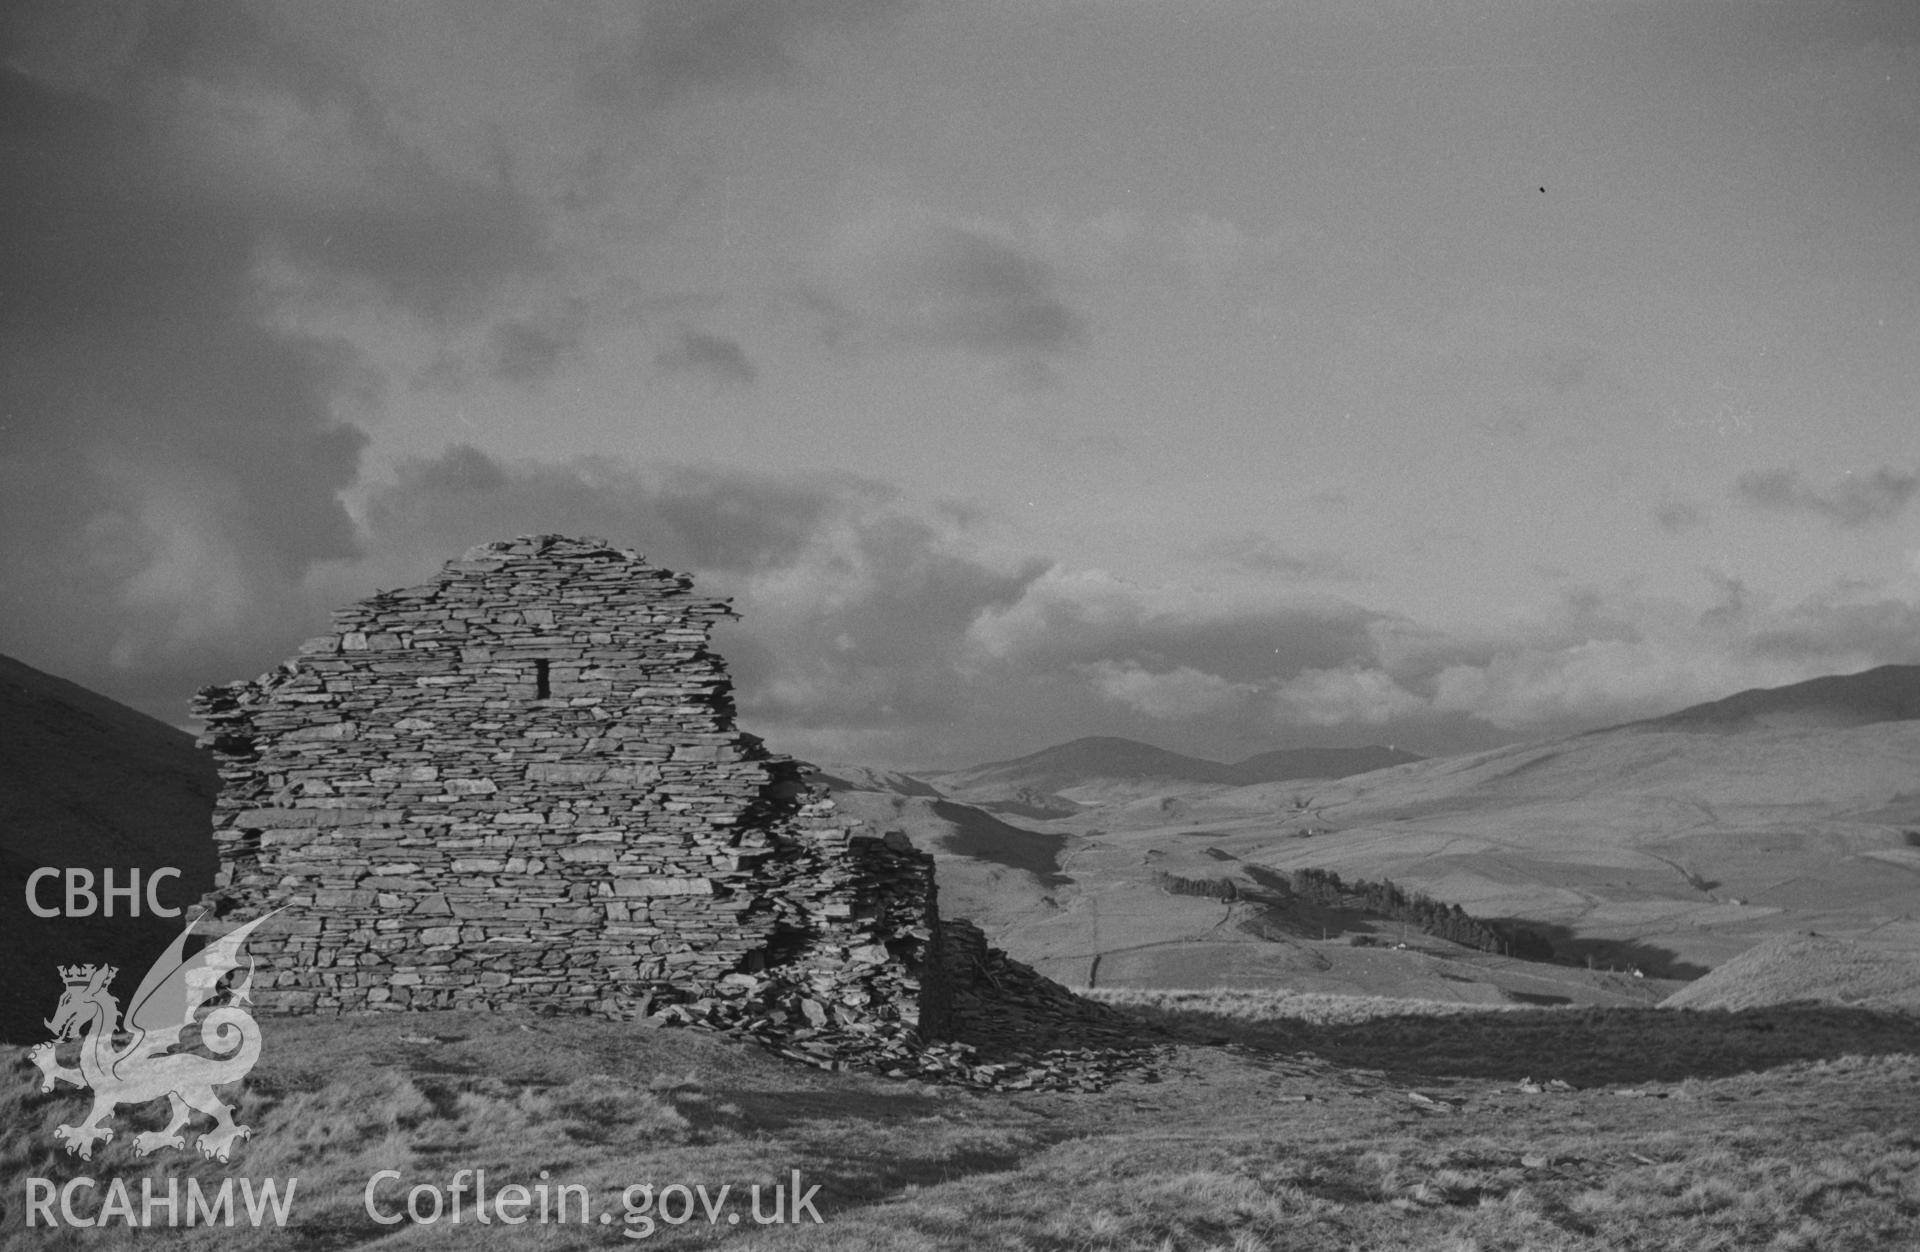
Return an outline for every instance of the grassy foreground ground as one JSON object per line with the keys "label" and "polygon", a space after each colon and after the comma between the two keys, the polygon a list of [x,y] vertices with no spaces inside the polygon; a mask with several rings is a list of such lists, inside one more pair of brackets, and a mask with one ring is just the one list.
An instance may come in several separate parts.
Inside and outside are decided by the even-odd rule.
{"label": "grassy foreground ground", "polygon": [[[1920,1018],[1834,1009],[1429,1011],[1419,1004],[1314,996],[1110,995],[1183,1035],[1161,1082],[1127,1081],[1103,1093],[998,1095],[805,1068],[713,1034],[570,1019],[442,1014],[341,1021],[268,1019],[264,1055],[243,1088],[237,1120],[255,1129],[225,1166],[187,1150],[137,1157],[132,1132],[160,1124],[165,1104],[115,1114],[119,1134],[84,1164],[58,1149],[52,1130],[86,1116],[87,1096],[68,1087],[41,1095],[36,1070],[17,1060],[0,1095],[1,1237],[8,1248],[560,1249],[646,1245],[748,1249],[1451,1249],[1920,1249]],[[111,1214],[113,1179],[123,1181],[137,1217],[144,1186],[161,1194],[191,1178],[210,1196],[226,1180],[297,1182],[284,1225],[135,1229]],[[83,1174],[95,1183],[74,1193],[79,1217],[109,1216],[95,1228],[24,1226],[30,1178],[61,1186]],[[485,1170],[488,1204],[523,1186],[529,1201],[477,1224],[469,1181],[457,1225],[446,1214],[458,1170]],[[564,1223],[538,1220],[537,1188],[574,1187]],[[424,1214],[442,1207],[433,1224],[405,1217],[411,1188]]]}

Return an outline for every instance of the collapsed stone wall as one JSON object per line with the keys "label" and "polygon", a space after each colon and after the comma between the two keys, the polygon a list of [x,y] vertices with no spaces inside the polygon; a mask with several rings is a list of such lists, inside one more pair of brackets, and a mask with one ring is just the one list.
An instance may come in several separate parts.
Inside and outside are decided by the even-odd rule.
{"label": "collapsed stone wall", "polygon": [[598,540],[539,535],[475,547],[427,584],[379,594],[335,613],[334,630],[261,679],[202,690],[193,704],[223,779],[213,821],[221,865],[209,904],[231,923],[284,909],[248,946],[261,961],[254,997],[266,1011],[313,1012],[530,1007],[634,1016],[665,1000],[747,994],[817,1025],[902,1024],[933,1036],[945,1027],[933,861],[896,833],[877,838],[835,815],[826,793],[803,782],[802,766],[735,728],[730,682],[708,636],[730,607],[693,594],[691,581]]}

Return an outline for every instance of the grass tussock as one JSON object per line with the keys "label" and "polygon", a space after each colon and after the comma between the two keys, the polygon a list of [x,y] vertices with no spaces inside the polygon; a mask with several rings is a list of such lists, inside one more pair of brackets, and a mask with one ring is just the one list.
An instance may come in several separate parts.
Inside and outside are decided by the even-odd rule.
{"label": "grass tussock", "polygon": [[1688,1010],[1646,1007],[1472,1005],[1276,992],[1223,991],[1151,991],[1112,989],[1090,993],[1147,1021],[1189,1037],[1219,1037],[1275,1052],[1309,1052],[1340,1064],[1413,1076],[1514,1080],[1550,1076],[1583,1085],[1717,1078],[1839,1056],[1920,1053],[1920,1014],[1811,1003],[1736,1010]]}
{"label": "grass tussock", "polygon": [[[1242,1040],[1313,1031],[1325,1050],[1183,1046],[1160,1083],[1126,1082],[1102,1094],[995,1095],[799,1068],[751,1047],[695,1032],[448,1014],[396,1022],[272,1021],[268,1052],[239,1095],[238,1120],[256,1128],[226,1167],[187,1152],[135,1156],[131,1132],[155,1124],[162,1107],[116,1116],[120,1134],[84,1165],[58,1151],[50,1130],[85,1115],[86,1096],[69,1088],[43,1095],[23,1061],[0,1074],[0,1246],[92,1250],[130,1247],[342,1249],[375,1245],[468,1252],[641,1246],[863,1250],[1016,1248],[1039,1252],[1316,1252],[1350,1248],[1586,1252],[1634,1247],[1723,1250],[1912,1249],[1920,1223],[1920,1048],[1842,1047],[1826,1034],[1852,1021],[1750,1032],[1739,1016],[1506,1010],[1214,994],[1102,997],[1176,1023],[1236,1023]],[[656,1222],[641,1242],[630,1224],[375,1224],[362,1203],[368,1178],[382,1168],[443,1187],[457,1169],[486,1169],[492,1188],[551,1177],[584,1188],[596,1212],[620,1213],[622,1189],[634,1183],[732,1188],[733,1199],[803,1174],[822,1224]],[[179,1179],[298,1178],[299,1195],[286,1228],[23,1229],[20,1200],[28,1177],[66,1180],[84,1172],[101,1182]],[[1573,1032],[1538,1037],[1657,1067],[1672,1037],[1634,1032],[1671,1018],[1720,1027],[1730,1059],[1668,1082],[1523,1093],[1510,1081],[1451,1072],[1473,1044],[1496,1046],[1502,1030]],[[1772,1062],[1770,1035],[1795,1032],[1829,1051]],[[1424,1039],[1407,1061],[1361,1067],[1351,1057],[1373,1058]],[[1578,1068],[1579,1057],[1561,1051],[1534,1068],[1538,1076]],[[1377,1033],[1379,1045],[1328,1043]]]}
{"label": "grass tussock", "polygon": [[1920,1143],[1909,1133],[1861,1132],[1811,1150],[1752,1128],[1727,1127],[1727,1137],[1570,1135],[1532,1124],[1519,1133],[1489,1123],[1457,1140],[1413,1128],[1345,1138],[1314,1117],[1267,1135],[1243,1125],[1210,1137],[1189,1129],[1060,1144],[1018,1172],[976,1179],[851,1215],[832,1229],[749,1239],[743,1249],[842,1248],[863,1252],[902,1248],[1008,1247],[1061,1252],[1157,1252],[1161,1249],[1476,1249],[1482,1252],[1597,1252],[1619,1248],[1792,1249],[1909,1249],[1920,1211]]}
{"label": "grass tussock", "polygon": [[1082,993],[1090,998],[1173,1024],[1208,1019],[1248,1025],[1275,1022],[1303,1022],[1321,1026],[1357,1024],[1384,1018],[1410,1016],[1450,1016],[1519,1009],[1516,1005],[1485,1005],[1306,992],[1211,988],[1196,990],[1156,990],[1116,987],[1089,990]]}

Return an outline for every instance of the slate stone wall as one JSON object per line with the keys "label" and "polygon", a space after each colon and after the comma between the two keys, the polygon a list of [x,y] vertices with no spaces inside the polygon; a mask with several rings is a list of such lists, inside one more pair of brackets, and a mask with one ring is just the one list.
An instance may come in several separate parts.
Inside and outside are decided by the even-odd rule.
{"label": "slate stone wall", "polygon": [[806,786],[800,767],[736,728],[726,669],[707,643],[728,604],[696,595],[690,581],[599,540],[541,535],[479,546],[424,585],[383,593],[334,613],[335,629],[259,680],[203,689],[193,704],[223,779],[214,821],[221,866],[209,902],[228,923],[286,910],[248,945],[260,961],[255,1000],[271,1012],[533,1007],[629,1016],[689,996],[746,996],[788,1009],[796,1022],[904,1022],[936,1034],[942,1014],[933,860],[896,833],[876,838],[835,815],[824,790]]}

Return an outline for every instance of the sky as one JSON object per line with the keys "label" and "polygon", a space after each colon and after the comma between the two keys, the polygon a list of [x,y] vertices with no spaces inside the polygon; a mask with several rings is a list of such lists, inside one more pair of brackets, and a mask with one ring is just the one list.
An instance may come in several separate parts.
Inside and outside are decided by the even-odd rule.
{"label": "sky", "polygon": [[1605,726],[1735,692],[1920,657],[1920,7],[1902,1],[1238,3],[1227,0],[654,0],[644,3],[119,3],[41,0],[7,6],[0,32],[0,651],[182,725],[192,691],[270,669],[327,626],[328,608],[427,578],[474,543],[535,532],[603,536],[732,599],[741,619],[719,630],[745,728],[808,760],[954,768],[1101,733],[1228,760],[1279,747],[1381,743],[1435,755]]}

